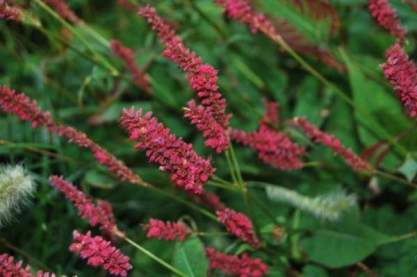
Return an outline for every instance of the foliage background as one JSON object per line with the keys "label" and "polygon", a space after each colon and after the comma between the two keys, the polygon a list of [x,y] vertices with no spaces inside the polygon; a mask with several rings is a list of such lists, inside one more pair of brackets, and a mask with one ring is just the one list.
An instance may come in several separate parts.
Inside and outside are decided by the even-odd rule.
{"label": "foliage background", "polygon": [[[411,182],[417,170],[414,154],[417,149],[414,123],[406,118],[378,66],[384,59],[384,52],[394,40],[373,22],[366,8],[366,0],[332,1],[343,23],[336,36],[329,35],[329,22],[316,22],[285,1],[277,0],[256,1],[257,7],[272,16],[284,17],[298,28],[311,42],[331,50],[348,68],[348,72],[341,74],[313,59],[305,57],[315,68],[344,91],[349,101],[304,71],[295,60],[262,35],[251,33],[246,27],[226,19],[219,8],[207,0],[160,0],[151,2],[162,15],[174,24],[187,45],[219,70],[221,90],[228,102],[228,110],[233,113],[232,127],[254,131],[263,113],[262,98],[279,101],[282,122],[294,116],[304,116],[338,138],[358,153],[377,142],[403,134],[381,164],[381,170]],[[186,200],[183,194],[172,189],[166,176],[147,163],[142,153],[134,152],[118,122],[121,109],[132,106],[150,110],[177,135],[192,143],[199,153],[211,156],[219,177],[229,178],[224,156],[218,156],[205,148],[201,137],[182,116],[181,109],[193,95],[182,72],[172,63],[161,57],[161,46],[142,18],[117,6],[115,1],[91,1],[73,0],[67,2],[86,23],[107,38],[117,38],[136,51],[137,62],[150,75],[154,95],[150,96],[132,85],[127,74],[120,78],[112,77],[107,71],[73,49],[85,50],[81,42],[68,34],[56,20],[47,14],[32,1],[20,1],[35,16],[41,20],[44,32],[14,23],[0,21],[0,83],[26,93],[35,99],[59,121],[83,130],[96,141],[123,160],[146,180],[164,188],[172,194]],[[416,191],[400,182],[379,176],[359,176],[323,147],[312,145],[298,133],[283,124],[283,129],[309,148],[308,160],[314,165],[297,172],[281,172],[261,163],[252,151],[235,145],[244,180],[291,188],[305,195],[316,196],[341,187],[359,196],[360,207],[334,226],[316,219],[289,206],[276,203],[268,197],[264,189],[254,189],[249,192],[269,209],[269,215],[256,208],[247,209],[239,195],[212,187],[230,207],[249,213],[262,237],[268,243],[268,251],[253,253],[270,264],[271,276],[300,273],[306,276],[348,276],[353,272],[365,277],[361,265],[365,264],[380,276],[415,276],[417,272],[417,243],[412,233],[407,240],[385,243],[417,229]],[[199,230],[206,232],[223,232],[222,227],[187,206],[159,194],[118,182],[96,163],[91,155],[41,130],[34,130],[11,115],[0,114],[0,159],[2,163],[12,164],[21,163],[34,174],[38,187],[31,204],[14,220],[0,229],[0,251],[15,254],[36,267],[50,269],[55,272],[85,276],[102,276],[101,272],[90,268],[67,250],[73,229],[86,229],[88,225],[79,219],[74,208],[47,184],[48,175],[59,174],[79,185],[86,193],[112,202],[120,226],[136,241],[169,262],[175,259],[175,243],[147,240],[139,226],[151,217],[173,220],[182,218],[197,225]],[[131,257],[134,268],[130,276],[166,276],[167,272],[128,245],[121,244],[122,251]],[[400,1],[391,1],[409,32],[407,50],[415,58],[417,15]],[[235,254],[249,248],[225,236],[202,236],[204,243]],[[107,49],[91,38],[90,44],[120,70],[124,68]],[[273,239],[271,217],[283,228],[285,234],[281,240]],[[365,130],[363,122],[385,136],[379,137]],[[121,91],[120,97],[110,99],[117,88]],[[57,38],[65,37],[65,45]],[[343,258],[349,262],[339,265]]]}

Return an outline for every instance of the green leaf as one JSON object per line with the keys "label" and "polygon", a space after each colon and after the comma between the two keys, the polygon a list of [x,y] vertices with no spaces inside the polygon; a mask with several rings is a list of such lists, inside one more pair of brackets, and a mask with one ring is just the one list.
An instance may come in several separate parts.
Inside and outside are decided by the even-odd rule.
{"label": "green leaf", "polygon": [[200,277],[207,276],[208,268],[208,264],[205,253],[204,247],[201,241],[197,237],[193,237],[185,241],[177,243],[175,251],[173,260],[174,266],[184,273],[188,276],[193,277]]}
{"label": "green leaf", "polygon": [[397,170],[404,175],[407,179],[407,180],[411,182],[415,177],[417,173],[417,162],[413,159],[411,155],[408,155],[405,161],[404,162]]}
{"label": "green leaf", "polygon": [[316,262],[331,268],[337,268],[347,266],[355,263],[364,259],[375,251],[377,246],[385,242],[390,238],[386,235],[378,232],[370,227],[358,222],[351,222],[347,221],[340,224],[329,225],[328,227],[322,228],[314,232],[313,236],[305,239],[302,242],[304,249],[312,261]]}

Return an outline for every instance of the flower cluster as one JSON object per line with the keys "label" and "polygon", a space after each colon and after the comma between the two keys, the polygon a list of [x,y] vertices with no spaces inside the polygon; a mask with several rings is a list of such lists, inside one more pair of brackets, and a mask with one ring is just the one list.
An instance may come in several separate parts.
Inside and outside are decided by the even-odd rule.
{"label": "flower cluster", "polygon": [[63,193],[67,199],[71,201],[77,209],[81,217],[89,222],[91,226],[99,226],[100,228],[106,235],[111,236],[116,232],[118,232],[111,206],[109,203],[103,200],[99,201],[96,206],[93,202],[92,199],[87,197],[83,192],[79,190],[74,186],[60,177],[56,176],[51,176],[49,180],[52,186]]}
{"label": "flower cluster", "polygon": [[209,266],[211,270],[219,270],[226,275],[244,277],[260,277],[265,276],[268,272],[268,266],[259,259],[254,259],[245,254],[241,256],[237,256],[227,255],[216,250],[212,248],[206,248],[206,254],[209,260]]}
{"label": "flower cluster", "polygon": [[73,236],[73,243],[70,245],[69,250],[74,253],[78,254],[81,258],[86,259],[88,264],[94,267],[101,267],[109,273],[113,275],[120,276],[127,276],[128,271],[132,268],[131,264],[129,262],[129,257],[124,255],[108,241],[99,236],[91,236],[91,233],[82,234],[77,231],[74,231]]}
{"label": "flower cluster", "polygon": [[270,125],[277,125],[279,121],[278,110],[278,103],[265,101],[265,115],[261,120],[259,129],[254,132],[247,132],[240,130],[231,130],[230,138],[257,151],[259,159],[268,164],[276,168],[283,170],[295,170],[303,167],[303,163],[300,159],[305,153],[304,148],[297,145],[292,142],[291,139],[282,133],[270,127]]}
{"label": "flower cluster", "polygon": [[292,122],[294,125],[300,127],[304,132],[308,136],[316,143],[320,143],[326,146],[332,150],[336,154],[342,157],[355,171],[362,172],[369,172],[373,171],[372,166],[365,160],[358,156],[349,149],[342,145],[342,143],[335,137],[320,130],[315,126],[303,118],[295,118]]}
{"label": "flower cluster", "polygon": [[254,10],[249,0],[215,0],[216,3],[224,9],[227,16],[236,21],[240,22],[249,26],[253,32],[261,31],[269,37],[273,38],[279,36],[279,35],[271,20],[268,19],[265,15]]}
{"label": "flower cluster", "polygon": [[191,87],[197,94],[200,100],[200,105],[190,104],[186,110],[186,117],[191,119],[192,124],[196,125],[197,129],[203,133],[207,146],[213,148],[219,153],[227,149],[229,145],[226,133],[229,124],[230,114],[226,114],[226,101],[219,91],[217,83],[217,71],[210,65],[204,64],[199,56],[186,47],[181,39],[176,35],[175,30],[164,21],[156,12],[154,8],[149,6],[140,9],[140,14],[147,19],[153,30],[157,32],[159,37],[165,48],[163,55],[170,59],[182,69],[187,75],[188,81]]}
{"label": "flower cluster", "polygon": [[142,225],[143,229],[147,232],[147,238],[155,238],[161,240],[177,240],[182,241],[186,239],[191,233],[188,227],[182,223],[166,222],[156,219],[150,219],[148,223]]}
{"label": "flower cluster", "polygon": [[170,173],[172,182],[178,187],[195,194],[201,194],[203,190],[203,185],[214,172],[214,170],[209,160],[204,159],[197,154],[193,149],[191,145],[178,138],[154,118],[151,113],[142,114],[142,111],[137,111],[132,108],[123,111],[121,119],[121,124],[128,132],[130,136],[130,140],[138,142],[135,146],[136,149],[144,149],[150,162],[160,164],[160,170]]}
{"label": "flower cluster", "polygon": [[132,172],[123,162],[119,160],[93,141],[85,134],[69,126],[55,123],[49,112],[45,112],[40,109],[36,101],[32,100],[22,93],[17,93],[8,87],[0,86],[0,106],[5,112],[13,114],[20,118],[21,120],[31,122],[32,128],[46,127],[49,131],[67,139],[71,143],[75,144],[83,148],[89,149],[99,163],[108,168],[109,172],[114,174],[123,181],[127,181],[134,184],[142,184],[144,183],[139,176]]}
{"label": "flower cluster", "polygon": [[112,40],[110,43],[110,47],[115,55],[121,59],[124,63],[127,69],[131,72],[134,84],[138,87],[145,91],[146,93],[150,93],[150,89],[147,77],[138,67],[135,63],[134,58],[134,54],[133,50],[123,45],[120,41],[116,40]]}
{"label": "flower cluster", "polygon": [[382,68],[385,76],[393,87],[402,104],[406,110],[409,116],[413,118],[417,117],[417,65],[410,60],[407,54],[397,42],[386,51],[386,63],[382,65]]}
{"label": "flower cluster", "polygon": [[23,263],[20,261],[15,261],[14,257],[10,256],[7,254],[0,254],[0,276],[9,277],[53,277],[57,276],[53,273],[38,271],[36,275],[31,274],[30,266],[23,266]]}
{"label": "flower cluster", "polygon": [[1,3],[0,1],[0,19],[8,20],[13,21],[19,22],[21,18],[21,13],[19,9],[15,7],[13,7],[7,6],[5,3]]}
{"label": "flower cluster", "polygon": [[388,0],[368,0],[368,7],[371,14],[379,25],[388,31],[400,41],[404,41],[406,33],[406,30],[402,27],[395,10],[391,6]]}
{"label": "flower cluster", "polygon": [[216,211],[218,220],[225,225],[228,232],[234,235],[244,241],[248,243],[255,248],[257,248],[260,246],[260,242],[255,233],[253,227],[252,223],[248,217],[242,213],[240,213],[228,208],[224,208],[226,209]]}
{"label": "flower cluster", "polygon": [[43,0],[48,4],[61,16],[69,21],[73,23],[80,23],[81,21],[78,17],[71,9],[64,0]]}

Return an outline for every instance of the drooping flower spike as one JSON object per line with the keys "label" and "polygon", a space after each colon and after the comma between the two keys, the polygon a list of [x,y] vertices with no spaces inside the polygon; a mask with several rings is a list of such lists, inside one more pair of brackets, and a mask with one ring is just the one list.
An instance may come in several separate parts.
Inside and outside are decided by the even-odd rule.
{"label": "drooping flower spike", "polygon": [[177,36],[174,29],[159,16],[154,8],[149,5],[140,9],[140,15],[147,19],[153,30],[157,32],[160,41],[164,44],[165,48],[163,55],[179,66],[187,75],[188,81],[191,87],[197,94],[200,104],[198,105],[193,102],[190,103],[186,109],[186,118],[190,119],[192,124],[194,124],[199,131],[203,132],[205,140],[207,146],[214,149],[218,154],[228,148],[229,142],[227,132],[231,115],[226,113],[226,101],[219,91],[217,83],[217,71],[210,65],[203,63],[200,57],[185,46],[181,38]]}
{"label": "drooping flower spike", "polygon": [[274,102],[265,101],[265,113],[263,117],[260,121],[260,126],[258,130],[254,132],[247,132],[240,130],[232,129],[230,135],[231,139],[249,147],[256,151],[260,160],[276,168],[283,170],[295,170],[304,167],[301,158],[305,153],[304,148],[293,143],[289,137],[271,127],[278,125],[279,120],[278,111],[278,104]]}
{"label": "drooping flower spike", "polygon": [[116,40],[112,40],[110,43],[110,47],[115,55],[121,59],[125,65],[125,66],[131,73],[133,81],[136,86],[141,89],[147,93],[150,93],[150,88],[147,77],[139,68],[136,64],[134,58],[134,51],[131,49],[123,45],[120,41]]}
{"label": "drooping flower spike", "polygon": [[228,208],[224,208],[226,209],[216,211],[218,221],[223,223],[229,233],[234,235],[243,241],[249,243],[252,247],[257,248],[260,246],[260,242],[255,233],[252,223],[248,217],[242,213],[233,210]]}
{"label": "drooping flower spike", "polygon": [[385,76],[388,80],[393,88],[397,96],[400,100],[408,115],[412,118],[417,118],[417,65],[410,60],[407,54],[397,42],[386,51],[386,62],[381,66]]}
{"label": "drooping flower spike", "polygon": [[318,59],[324,63],[340,72],[344,72],[346,69],[330,52],[315,45],[306,39],[301,32],[300,32],[284,18],[279,18],[269,19],[266,15],[255,10],[249,0],[214,0],[218,5],[224,9],[226,15],[233,20],[246,25],[250,28],[253,33],[260,32],[273,41],[275,41],[279,38],[284,40],[290,47],[297,51]]}
{"label": "drooping flower spike", "polygon": [[210,160],[202,159],[193,149],[191,145],[178,138],[154,118],[150,112],[143,115],[141,110],[137,111],[132,108],[124,110],[121,117],[121,125],[128,131],[130,140],[137,142],[134,148],[145,150],[149,161],[160,165],[160,170],[165,171],[169,173],[172,181],[177,187],[194,194],[201,194],[203,191],[203,185],[214,173],[214,169],[211,165]]}
{"label": "drooping flower spike", "polygon": [[50,184],[58,190],[63,193],[68,200],[72,202],[77,209],[79,213],[80,217],[89,222],[91,226],[99,226],[100,228],[107,236],[112,237],[114,236],[115,232],[119,233],[120,232],[117,227],[115,221],[111,206],[107,201],[101,200],[97,202],[97,205],[94,204],[91,198],[87,197],[83,192],[78,189],[73,185],[62,178],[57,176],[51,176],[49,179]]}
{"label": "drooping flower spike", "polygon": [[85,234],[82,234],[77,231],[74,231],[73,236],[73,243],[70,245],[69,250],[74,253],[79,255],[83,259],[87,260],[87,264],[96,267],[101,267],[107,272],[115,276],[127,276],[128,272],[132,267],[128,257],[124,255],[108,241],[99,236],[92,236],[90,231]]}
{"label": "drooping flower spike", "polygon": [[250,257],[246,254],[239,256],[234,256],[225,254],[216,250],[212,248],[206,248],[206,254],[209,261],[209,266],[210,270],[219,270],[224,274],[229,276],[248,277],[260,277],[265,276],[268,272],[268,266],[259,259],[255,259]]}
{"label": "drooping flower spike", "polygon": [[182,223],[169,222],[165,222],[161,220],[155,219],[150,219],[148,223],[142,225],[142,227],[147,233],[147,238],[155,238],[161,240],[170,240],[168,241],[176,240],[183,241],[191,234],[191,230],[187,226]]}
{"label": "drooping flower spike", "polygon": [[64,0],[43,0],[52,7],[60,16],[73,23],[80,23],[81,21],[80,19],[73,11]]}
{"label": "drooping flower spike", "polygon": [[0,254],[0,276],[9,277],[53,277],[57,276],[53,273],[38,271],[35,276],[31,271],[29,265],[25,266],[24,267],[22,261],[17,261],[11,256],[7,254]]}
{"label": "drooping flower spike", "polygon": [[405,41],[406,32],[399,19],[396,12],[390,4],[388,0],[368,0],[368,8],[372,16],[375,20],[380,26],[388,31],[391,35],[395,37],[401,42]]}
{"label": "drooping flower spike", "polygon": [[346,148],[337,138],[320,130],[315,126],[303,118],[295,118],[291,123],[301,128],[306,135],[311,138],[314,142],[323,144],[332,150],[336,154],[342,157],[349,166],[355,171],[369,173],[373,171],[373,168],[368,162],[357,155],[350,149]]}
{"label": "drooping flower spike", "polygon": [[99,163],[107,168],[109,172],[117,176],[120,180],[129,182],[133,184],[145,184],[141,178],[130,170],[123,162],[119,160],[103,148],[90,139],[87,135],[69,126],[61,124],[57,124],[52,118],[50,113],[41,110],[36,101],[31,99],[22,93],[18,93],[11,89],[5,86],[0,86],[0,107],[6,112],[14,115],[24,121],[31,122],[32,128],[45,127],[49,130],[48,131],[64,138],[69,142],[77,145],[90,151]]}

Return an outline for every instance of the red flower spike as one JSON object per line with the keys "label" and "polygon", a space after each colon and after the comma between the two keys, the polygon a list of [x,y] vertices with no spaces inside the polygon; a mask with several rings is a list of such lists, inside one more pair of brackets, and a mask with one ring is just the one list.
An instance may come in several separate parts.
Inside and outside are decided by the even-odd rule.
{"label": "red flower spike", "polygon": [[0,19],[8,20],[13,21],[20,22],[21,16],[21,10],[15,7],[11,7],[4,3],[0,3]]}
{"label": "red flower spike", "polygon": [[305,119],[301,118],[296,118],[291,122],[295,125],[301,128],[307,136],[309,136],[314,142],[323,144],[332,150],[336,154],[342,157],[351,168],[356,171],[361,172],[372,172],[373,170],[372,166],[365,160],[358,156],[349,149],[343,146],[341,142],[335,137],[320,130],[315,126],[309,122]]}
{"label": "red flower spike", "polygon": [[147,93],[150,93],[150,89],[147,76],[142,72],[136,64],[134,60],[134,54],[133,50],[129,48],[124,46],[120,41],[116,40],[111,40],[110,46],[114,54],[118,57],[124,62],[125,66],[131,73],[133,80],[134,84],[139,88],[143,90]]}
{"label": "red flower spike", "polygon": [[[15,261],[14,257],[10,256],[7,254],[0,254],[0,276],[9,277],[32,277],[36,276],[31,273],[30,266],[23,266],[23,263],[20,261]],[[56,277],[55,273],[51,273],[39,271],[38,273],[37,271],[36,277]]]}
{"label": "red flower spike", "polygon": [[48,131],[66,139],[70,142],[88,150],[92,153],[98,162],[107,168],[109,172],[117,176],[120,180],[129,182],[135,184],[144,184],[140,177],[135,174],[122,162],[94,142],[85,134],[69,126],[63,125],[58,125],[52,118],[49,112],[45,112],[40,109],[36,101],[32,100],[23,93],[18,93],[8,87],[0,86],[0,106],[5,112],[13,114],[20,118],[21,120],[31,122],[32,128],[45,127],[49,130]]}
{"label": "red flower spike", "polygon": [[157,32],[158,36],[165,47],[163,55],[179,66],[187,75],[188,82],[199,98],[200,105],[193,105],[186,110],[186,118],[190,119],[192,124],[196,125],[198,130],[203,132],[207,146],[215,149],[218,153],[223,151],[228,147],[229,143],[226,132],[228,128],[231,115],[226,113],[226,101],[218,90],[217,79],[218,79],[217,72],[211,65],[204,64],[199,56],[186,47],[181,39],[176,34],[174,29],[159,16],[154,8],[149,6],[140,9],[140,15],[147,19],[153,30]]}
{"label": "red flower spike", "polygon": [[251,220],[247,216],[242,213],[240,213],[228,208],[224,209],[216,212],[218,220],[225,225],[228,232],[232,234],[256,248],[260,247],[260,242],[255,233],[253,227]]}
{"label": "red flower spike", "polygon": [[74,231],[73,236],[73,243],[70,245],[69,250],[74,253],[79,255],[83,259],[87,260],[87,264],[88,264],[94,267],[100,267],[110,274],[117,276],[127,276],[128,271],[132,268],[128,257],[122,254],[116,247],[112,246],[110,242],[105,240],[99,236],[91,236],[91,232],[87,232],[86,234],[82,234],[77,231]]}
{"label": "red flower spike", "polygon": [[216,250],[212,248],[206,248],[206,254],[209,260],[209,264],[210,270],[218,270],[225,274],[230,276],[249,277],[260,277],[265,276],[268,272],[268,266],[259,259],[250,258],[246,253],[239,257],[237,256],[227,255]]}
{"label": "red flower spike", "polygon": [[401,42],[405,41],[406,30],[402,27],[399,19],[397,15],[395,10],[390,5],[388,0],[368,0],[368,8],[371,14],[379,25],[388,31]]}
{"label": "red flower spike", "polygon": [[185,109],[184,117],[189,119],[192,124],[195,125],[198,130],[202,132],[205,139],[205,145],[213,149],[218,153],[220,153],[224,151],[228,148],[230,143],[229,138],[223,128],[217,122],[212,120],[211,114],[201,105],[197,105],[194,101],[190,101]]}
{"label": "red flower spike", "polygon": [[51,185],[64,194],[66,198],[72,202],[77,209],[79,213],[80,217],[88,221],[91,226],[99,226],[102,231],[108,236],[113,237],[115,232],[119,232],[117,227],[115,223],[115,219],[112,210],[111,205],[107,201],[101,200],[97,202],[97,205],[94,204],[91,198],[87,197],[83,192],[79,190],[74,186],[60,177],[56,176],[51,176],[49,180]]}
{"label": "red flower spike", "polygon": [[214,172],[209,160],[204,159],[197,154],[193,149],[191,145],[178,138],[154,118],[151,113],[142,114],[142,111],[136,111],[133,109],[124,110],[121,117],[121,125],[126,129],[130,136],[130,140],[138,142],[134,148],[146,150],[146,155],[149,161],[160,165],[160,170],[168,172],[170,174],[172,182],[179,188],[191,193],[200,194],[203,192],[203,185]]}
{"label": "red flower spike", "polygon": [[397,42],[386,51],[386,63],[381,66],[386,77],[395,91],[402,104],[410,117],[413,118],[417,117],[417,65],[410,60],[407,54]]}
{"label": "red flower spike", "polygon": [[143,229],[147,232],[147,238],[155,238],[161,240],[170,240],[168,241],[177,240],[182,241],[186,239],[191,233],[191,232],[187,226],[181,223],[166,222],[156,219],[150,219],[149,223],[142,225]]}
{"label": "red flower spike", "polygon": [[78,17],[71,9],[64,0],[43,0],[52,7],[60,16],[73,23],[80,23],[81,21]]}
{"label": "red flower spike", "polygon": [[265,101],[265,113],[263,117],[260,121],[260,128],[254,132],[247,132],[239,130],[231,130],[230,136],[232,140],[236,141],[253,149],[257,152],[260,160],[276,168],[283,170],[295,170],[303,167],[303,163],[300,158],[305,154],[304,148],[297,145],[292,142],[291,139],[284,134],[271,128],[270,125],[278,125],[279,121],[278,110],[278,103]]}

